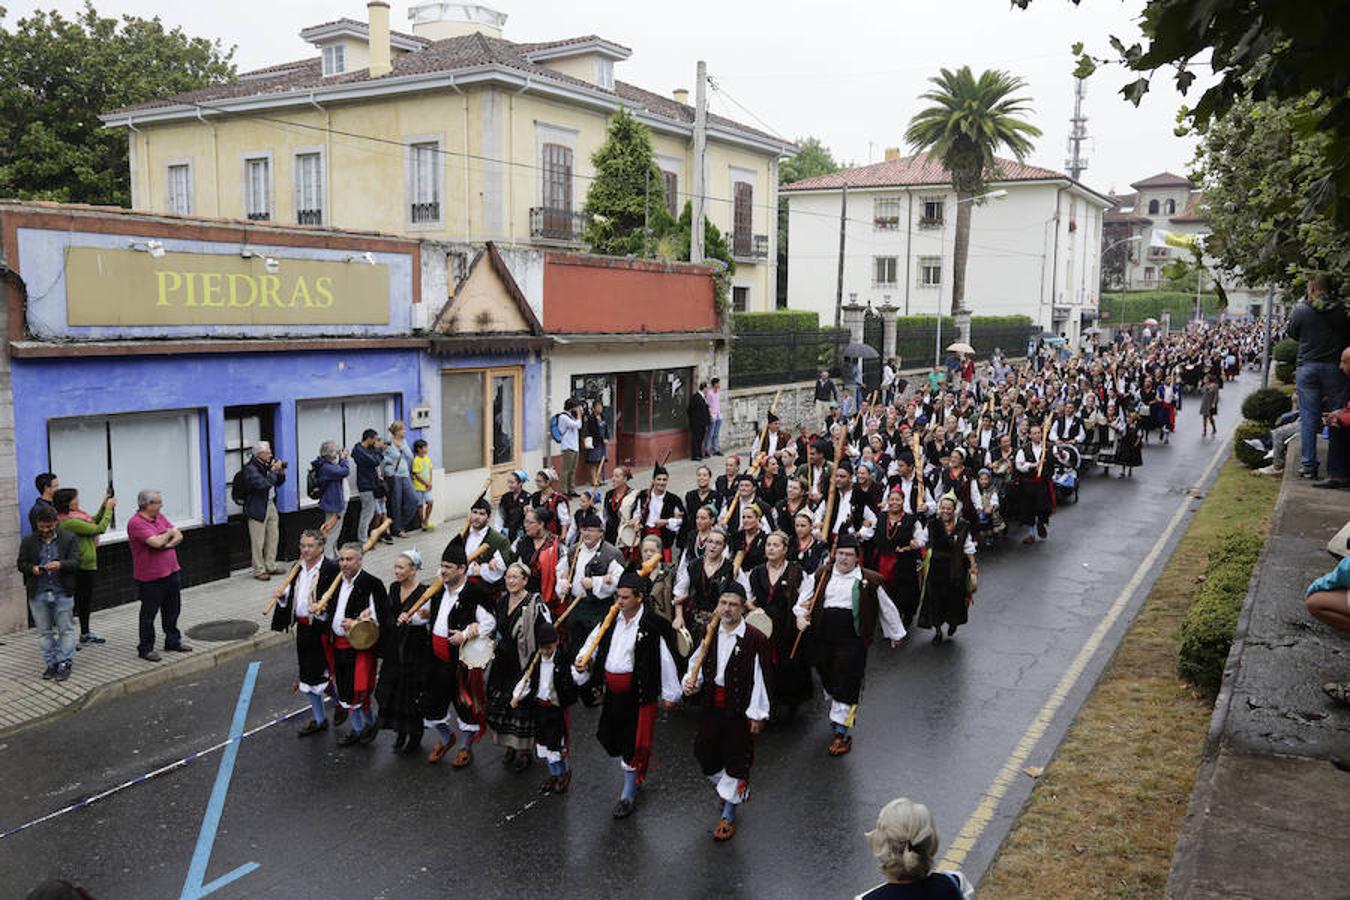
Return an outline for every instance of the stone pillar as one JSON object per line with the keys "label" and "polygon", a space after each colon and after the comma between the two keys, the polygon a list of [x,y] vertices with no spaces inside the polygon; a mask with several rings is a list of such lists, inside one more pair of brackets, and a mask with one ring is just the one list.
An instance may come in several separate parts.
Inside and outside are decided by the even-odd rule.
{"label": "stone pillar", "polygon": [[895,356],[897,339],[896,326],[896,316],[897,308],[888,303],[883,303],[879,309],[883,323],[883,363]]}
{"label": "stone pillar", "polygon": [[841,313],[842,326],[848,330],[850,335],[850,342],[857,343],[863,342],[866,307],[858,304],[850,304],[842,306]]}

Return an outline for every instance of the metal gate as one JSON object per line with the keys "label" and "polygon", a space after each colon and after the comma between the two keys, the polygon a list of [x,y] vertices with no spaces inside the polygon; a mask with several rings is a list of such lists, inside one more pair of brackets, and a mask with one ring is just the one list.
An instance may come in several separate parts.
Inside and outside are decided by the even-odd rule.
{"label": "metal gate", "polygon": [[874,311],[869,308],[864,318],[863,342],[877,351],[878,358],[863,361],[863,372],[865,391],[870,392],[879,389],[881,379],[882,355],[884,347],[884,329],[886,325],[886,317],[879,312]]}

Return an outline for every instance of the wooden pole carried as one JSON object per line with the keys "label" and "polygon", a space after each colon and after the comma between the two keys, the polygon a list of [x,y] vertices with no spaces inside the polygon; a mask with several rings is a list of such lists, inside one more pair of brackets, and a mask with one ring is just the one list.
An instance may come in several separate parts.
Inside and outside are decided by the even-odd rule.
{"label": "wooden pole carried", "polygon": [[696,679],[707,653],[710,649],[720,618],[715,610],[708,624],[703,640],[696,652],[696,657],[691,659],[687,672],[687,677]]}
{"label": "wooden pole carried", "polygon": [[[825,571],[817,584],[810,603],[806,611],[806,617],[809,621],[812,612],[823,596],[825,588],[833,573],[834,553],[833,551],[824,563]],[[789,658],[795,659],[805,630],[799,630],[791,650]]]}
{"label": "wooden pole carried", "polygon": [[[297,561],[290,570],[282,584],[279,593],[283,595],[293,582],[299,572],[301,567],[301,562]],[[263,614],[264,617],[270,615],[276,607],[278,600],[278,596],[274,595],[270,600]]]}
{"label": "wooden pole carried", "polygon": [[575,668],[579,671],[585,671],[589,666],[591,659],[604,636],[611,627],[620,610],[619,604],[615,601],[607,613],[598,630],[575,662]]}
{"label": "wooden pole carried", "polygon": [[[479,497],[483,496],[490,488],[492,480],[491,474],[485,478],[479,493]],[[469,522],[468,513],[466,513],[466,520],[460,536],[462,538],[466,537],[469,529]],[[477,498],[472,502],[476,502]]]}

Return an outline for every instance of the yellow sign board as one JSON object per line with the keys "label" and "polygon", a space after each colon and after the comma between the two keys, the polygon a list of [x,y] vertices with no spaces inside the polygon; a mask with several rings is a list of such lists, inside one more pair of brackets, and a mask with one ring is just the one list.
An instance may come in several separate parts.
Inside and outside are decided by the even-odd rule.
{"label": "yellow sign board", "polygon": [[263,257],[168,252],[158,257],[144,251],[73,247],[68,249],[65,262],[68,325],[79,326],[237,325],[324,325],[347,324],[385,325],[389,323],[389,278],[388,265],[279,258],[270,273]]}

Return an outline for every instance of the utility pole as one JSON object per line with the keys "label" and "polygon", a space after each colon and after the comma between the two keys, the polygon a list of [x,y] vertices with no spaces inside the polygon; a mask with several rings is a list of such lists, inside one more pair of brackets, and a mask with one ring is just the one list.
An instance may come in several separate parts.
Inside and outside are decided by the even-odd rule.
{"label": "utility pole", "polygon": [[1083,152],[1083,146],[1087,139],[1086,123],[1087,119],[1081,111],[1086,92],[1086,79],[1076,78],[1074,90],[1074,107],[1068,141],[1069,156],[1066,162],[1066,168],[1073,181],[1079,181],[1081,174],[1087,167],[1087,160]]}
{"label": "utility pole", "polygon": [[834,328],[837,329],[841,327],[841,321],[844,281],[847,208],[847,184],[845,180],[841,193],[841,205],[839,235],[839,248]]}
{"label": "utility pole", "polygon": [[1266,295],[1264,311],[1264,335],[1262,347],[1262,388],[1269,387],[1271,322],[1273,302],[1273,285],[1268,285]]}
{"label": "utility pole", "polygon": [[705,156],[706,152],[707,100],[706,92],[707,74],[706,62],[701,60],[697,64],[695,117],[693,139],[693,181],[690,249],[690,262],[699,263],[704,262],[704,230],[706,186]]}

